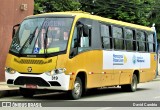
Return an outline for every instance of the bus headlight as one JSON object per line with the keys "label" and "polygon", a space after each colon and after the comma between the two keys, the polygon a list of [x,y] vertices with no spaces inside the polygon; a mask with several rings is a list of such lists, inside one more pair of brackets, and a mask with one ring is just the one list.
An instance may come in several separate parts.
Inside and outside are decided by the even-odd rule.
{"label": "bus headlight", "polygon": [[66,70],[65,68],[59,68],[54,70],[46,72],[45,73],[46,75],[51,76],[58,74],[64,73]]}
{"label": "bus headlight", "polygon": [[54,74],[54,70],[50,71],[44,73],[49,76],[53,76]]}
{"label": "bus headlight", "polygon": [[8,67],[5,67],[5,71],[11,74],[15,74],[17,72],[13,69]]}
{"label": "bus headlight", "polygon": [[65,72],[67,70],[64,68],[61,68],[53,70],[55,71],[55,74],[60,74]]}

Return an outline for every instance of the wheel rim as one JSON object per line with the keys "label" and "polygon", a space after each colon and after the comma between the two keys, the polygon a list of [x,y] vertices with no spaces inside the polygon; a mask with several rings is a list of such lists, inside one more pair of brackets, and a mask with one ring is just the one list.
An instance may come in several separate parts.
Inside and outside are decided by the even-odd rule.
{"label": "wheel rim", "polygon": [[81,90],[81,86],[80,83],[76,82],[74,86],[74,94],[77,96],[79,96]]}

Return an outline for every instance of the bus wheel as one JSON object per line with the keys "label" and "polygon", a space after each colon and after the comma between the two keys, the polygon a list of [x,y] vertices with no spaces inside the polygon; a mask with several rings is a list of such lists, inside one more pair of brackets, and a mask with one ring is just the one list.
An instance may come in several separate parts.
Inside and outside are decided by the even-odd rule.
{"label": "bus wheel", "polygon": [[78,77],[77,77],[74,83],[74,87],[70,92],[69,90],[69,94],[72,100],[73,98],[75,100],[80,98],[82,94],[82,82],[80,78]]}
{"label": "bus wheel", "polygon": [[133,92],[135,92],[137,90],[137,86],[138,80],[137,82],[137,77],[134,73],[132,79],[132,83],[127,85],[122,85],[121,88],[126,91]]}
{"label": "bus wheel", "polygon": [[32,98],[35,93],[36,92],[32,89],[20,88],[19,91],[20,89],[20,94],[25,98]]}

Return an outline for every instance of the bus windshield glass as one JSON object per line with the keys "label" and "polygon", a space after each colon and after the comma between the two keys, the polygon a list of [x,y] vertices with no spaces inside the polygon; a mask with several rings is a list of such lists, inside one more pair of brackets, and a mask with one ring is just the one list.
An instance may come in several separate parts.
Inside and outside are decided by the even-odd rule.
{"label": "bus windshield glass", "polygon": [[57,18],[53,18],[49,17],[51,18],[38,18],[26,19],[21,23],[20,27],[14,37],[10,48],[10,51],[17,54],[46,54],[58,52],[63,51],[65,51],[67,47],[67,44],[70,31],[73,20],[73,18],[65,18],[59,17],[61,18],[55,17]]}

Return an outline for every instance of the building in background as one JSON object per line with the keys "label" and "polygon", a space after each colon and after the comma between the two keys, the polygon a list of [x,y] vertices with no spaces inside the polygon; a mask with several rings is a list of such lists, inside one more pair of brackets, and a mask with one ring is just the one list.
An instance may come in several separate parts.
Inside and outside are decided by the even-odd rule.
{"label": "building in background", "polygon": [[21,23],[21,22],[26,16],[31,15],[33,14],[34,8],[34,0],[0,0],[0,82],[4,81],[5,80],[5,76],[4,72],[5,64],[6,57],[10,46],[10,44],[12,40],[12,29],[14,25]]}

